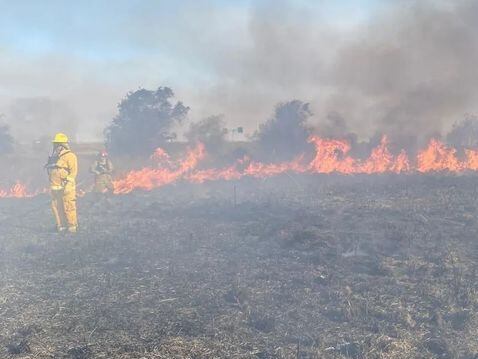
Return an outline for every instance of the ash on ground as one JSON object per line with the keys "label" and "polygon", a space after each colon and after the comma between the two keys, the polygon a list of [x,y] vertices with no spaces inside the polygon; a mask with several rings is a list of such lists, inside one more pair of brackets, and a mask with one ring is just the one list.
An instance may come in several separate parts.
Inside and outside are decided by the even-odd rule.
{"label": "ash on ground", "polygon": [[54,235],[47,195],[29,199],[0,201],[0,357],[11,358],[405,358],[478,358],[478,295],[477,291],[478,233],[478,178],[471,176],[284,176],[272,179],[190,185],[181,183],[150,192],[137,192],[96,203],[89,195],[79,200],[80,233],[74,237]]}

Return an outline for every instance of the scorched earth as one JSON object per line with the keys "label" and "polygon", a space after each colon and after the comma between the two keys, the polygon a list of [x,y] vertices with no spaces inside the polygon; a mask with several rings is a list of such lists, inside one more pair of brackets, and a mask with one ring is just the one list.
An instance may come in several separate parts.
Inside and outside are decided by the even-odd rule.
{"label": "scorched earth", "polygon": [[21,199],[0,200],[0,358],[407,358],[477,358],[478,352],[477,237],[477,178],[473,176],[421,175],[302,175],[292,174],[264,180],[247,178],[236,181],[199,184],[177,183],[149,192],[135,191],[98,204],[88,195],[79,199],[80,233],[74,237],[53,234],[47,195]]}

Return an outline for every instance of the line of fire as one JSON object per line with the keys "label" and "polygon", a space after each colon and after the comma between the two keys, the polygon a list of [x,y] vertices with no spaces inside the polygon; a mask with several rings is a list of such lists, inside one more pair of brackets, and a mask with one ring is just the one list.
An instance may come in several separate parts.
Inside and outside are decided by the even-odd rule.
{"label": "line of fire", "polygon": [[[370,156],[365,159],[357,159],[350,155],[351,144],[346,140],[327,139],[312,135],[307,141],[314,145],[315,152],[310,160],[306,160],[306,154],[302,154],[292,161],[273,163],[264,163],[245,157],[238,160],[230,166],[223,168],[216,168],[198,169],[199,164],[206,155],[204,146],[200,143],[193,148],[189,148],[182,157],[173,161],[163,149],[159,148],[151,155],[151,159],[154,164],[137,170],[132,170],[114,180],[114,194],[121,194],[129,193],[136,189],[151,190],[181,180],[193,183],[201,183],[207,181],[226,180],[237,180],[243,177],[265,178],[282,174],[287,172],[294,173],[323,174],[337,173],[346,175],[359,174],[374,174],[393,173],[398,174],[421,173],[458,173],[478,171],[478,149],[464,148],[464,158],[460,159],[455,148],[448,146],[436,139],[431,139],[427,147],[419,151],[415,158],[410,158],[405,150],[401,150],[397,155],[393,155],[388,148],[387,136],[382,137],[379,145],[371,150]],[[0,198],[26,198],[45,193],[48,189],[30,189],[21,181],[17,181],[12,187],[0,189]]]}

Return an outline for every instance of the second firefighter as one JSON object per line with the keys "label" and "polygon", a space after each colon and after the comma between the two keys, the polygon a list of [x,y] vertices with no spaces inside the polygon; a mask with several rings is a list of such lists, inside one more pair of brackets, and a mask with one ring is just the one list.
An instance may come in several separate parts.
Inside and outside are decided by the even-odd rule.
{"label": "second firefighter", "polygon": [[114,190],[113,182],[112,177],[113,169],[113,165],[106,151],[102,149],[99,153],[96,160],[95,160],[90,169],[90,172],[94,174],[95,178],[95,184],[94,191],[97,193],[108,194],[112,194]]}

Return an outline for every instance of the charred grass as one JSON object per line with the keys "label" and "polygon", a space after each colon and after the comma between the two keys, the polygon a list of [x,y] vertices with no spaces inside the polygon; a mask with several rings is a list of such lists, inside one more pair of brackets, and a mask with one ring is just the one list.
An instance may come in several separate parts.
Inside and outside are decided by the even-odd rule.
{"label": "charred grass", "polygon": [[245,180],[237,183],[237,204],[232,203],[232,183],[217,183],[199,186],[180,184],[148,193],[135,193],[96,204],[90,196],[80,199],[81,233],[73,237],[50,234],[51,223],[47,196],[24,200],[4,200],[0,204],[0,358],[319,358],[478,358],[477,267],[476,177],[319,177],[285,177],[267,181]]}

